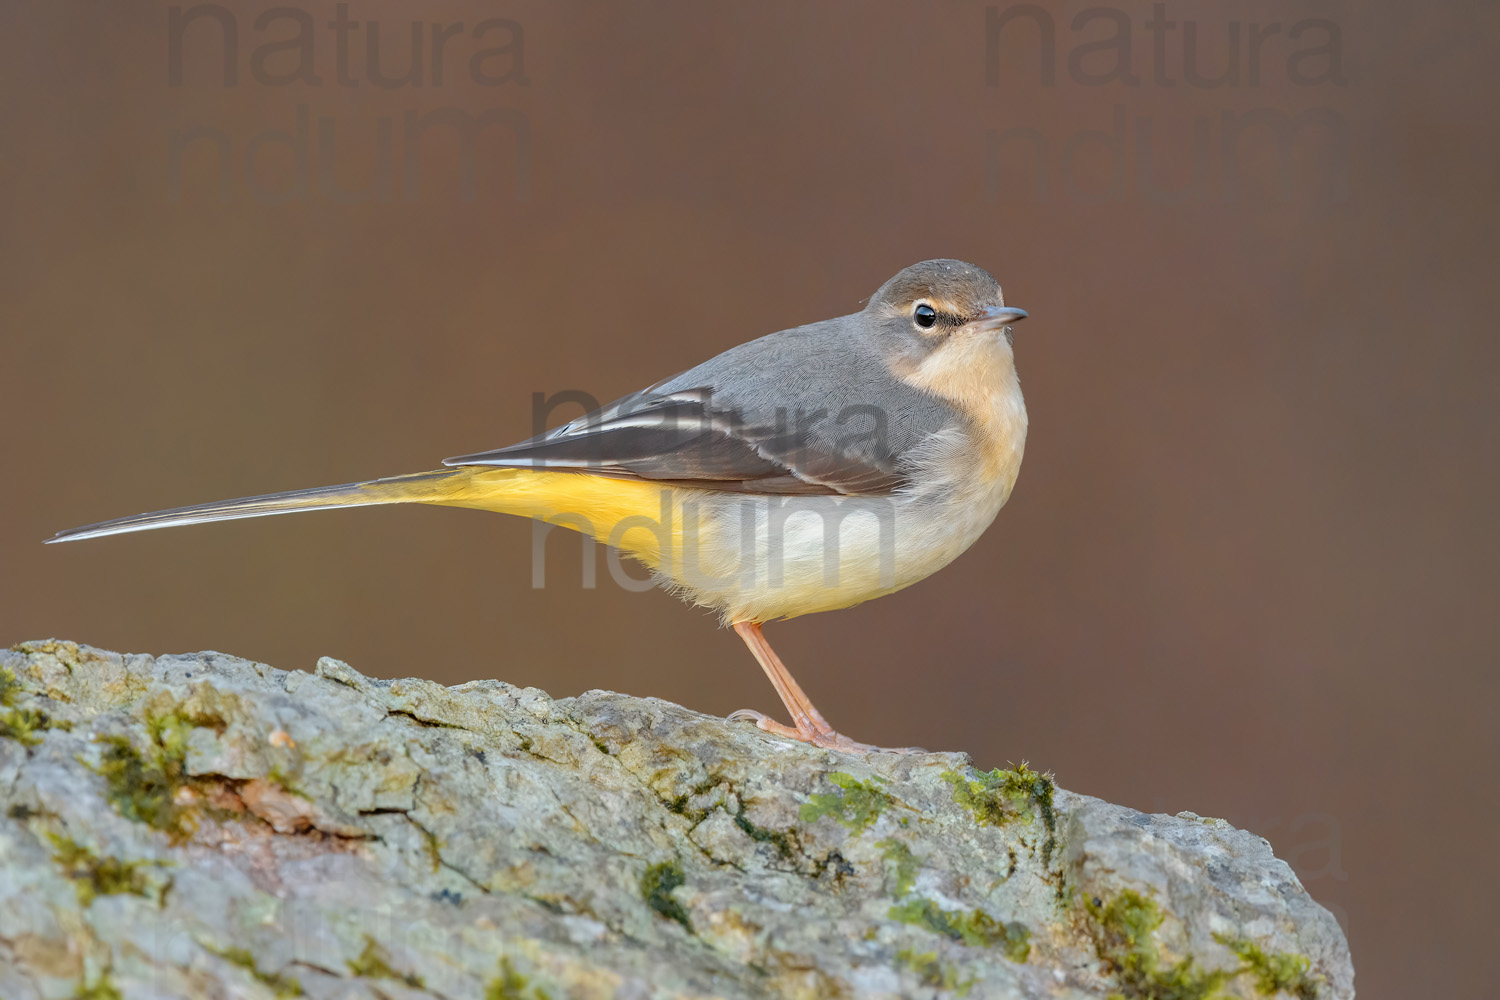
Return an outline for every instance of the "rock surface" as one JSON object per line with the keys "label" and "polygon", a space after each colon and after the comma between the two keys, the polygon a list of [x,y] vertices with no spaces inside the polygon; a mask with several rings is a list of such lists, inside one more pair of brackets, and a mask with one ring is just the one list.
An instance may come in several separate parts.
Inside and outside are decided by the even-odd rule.
{"label": "rock surface", "polygon": [[424,680],[375,681],[328,657],[311,673],[282,670],[216,653],[149,658],[49,640],[0,653],[0,998],[390,998],[904,997],[1351,998],[1353,973],[1343,933],[1260,837],[1193,815],[1147,815],[1059,789],[1031,770],[977,772],[962,754],[848,756],[808,747],[660,701],[594,691],[569,700],[491,680],[449,688]]}

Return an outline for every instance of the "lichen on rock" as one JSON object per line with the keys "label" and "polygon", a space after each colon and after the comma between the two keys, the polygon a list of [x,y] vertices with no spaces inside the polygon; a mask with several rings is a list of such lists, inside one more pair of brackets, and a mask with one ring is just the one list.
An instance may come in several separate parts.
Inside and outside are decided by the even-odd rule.
{"label": "lichen on rock", "polygon": [[326,657],[312,672],[286,671],[216,653],[151,658],[49,640],[0,653],[0,998],[233,996],[338,998],[913,997],[1352,997],[1352,973],[1342,932],[1261,839],[1217,821],[1146,815],[1056,788],[1052,777],[1022,766],[980,772],[961,753],[851,756],[801,745],[660,701],[596,691],[565,700],[493,680],[448,687],[422,680],[377,681]]}

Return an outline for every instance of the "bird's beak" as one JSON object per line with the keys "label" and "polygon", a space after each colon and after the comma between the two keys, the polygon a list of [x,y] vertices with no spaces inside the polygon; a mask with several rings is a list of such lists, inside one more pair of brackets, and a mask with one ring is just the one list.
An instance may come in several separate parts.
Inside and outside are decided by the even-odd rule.
{"label": "bird's beak", "polygon": [[970,321],[971,325],[984,332],[997,331],[1012,323],[1027,318],[1029,314],[1024,309],[1002,306],[987,307],[978,317]]}

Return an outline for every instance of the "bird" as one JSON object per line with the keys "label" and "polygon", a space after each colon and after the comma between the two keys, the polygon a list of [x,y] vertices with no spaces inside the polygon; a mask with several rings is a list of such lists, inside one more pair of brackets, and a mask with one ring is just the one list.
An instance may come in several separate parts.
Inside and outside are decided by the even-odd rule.
{"label": "bird", "polygon": [[832,750],[867,754],[888,749],[854,740],[835,730],[802,690],[763,635],[767,622],[849,607],[899,591],[947,566],[979,538],[1011,496],[1022,463],[1028,418],[1015,366],[1013,325],[1029,313],[1005,304],[1001,285],[988,271],[960,260],[934,258],[906,267],[888,280],[855,313],[770,333],[518,444],[446,459],[440,469],[352,483],[235,499],[122,517],[57,533],[49,542],[72,541],[143,530],[311,510],[405,503],[467,507],[528,517],[579,531],[644,563],[659,585],[694,604],[710,608],[740,636],[775,688],[792,720],[790,726],[748,708],[731,714],[769,733]]}

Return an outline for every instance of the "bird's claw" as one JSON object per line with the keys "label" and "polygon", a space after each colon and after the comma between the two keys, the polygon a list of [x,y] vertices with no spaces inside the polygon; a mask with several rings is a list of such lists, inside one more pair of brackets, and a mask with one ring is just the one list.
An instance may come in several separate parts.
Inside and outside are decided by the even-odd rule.
{"label": "bird's claw", "polygon": [[859,754],[878,753],[913,754],[928,752],[919,747],[888,748],[855,741],[835,731],[819,715],[816,720],[821,726],[814,725],[801,729],[786,725],[770,718],[763,713],[750,709],[740,709],[727,716],[729,721],[751,721],[762,731],[827,749]]}

